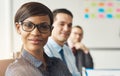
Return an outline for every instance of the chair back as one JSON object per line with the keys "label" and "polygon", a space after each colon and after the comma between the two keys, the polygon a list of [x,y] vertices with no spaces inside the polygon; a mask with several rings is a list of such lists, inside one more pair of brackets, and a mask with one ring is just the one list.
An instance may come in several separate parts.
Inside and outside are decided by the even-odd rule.
{"label": "chair back", "polygon": [[8,65],[14,61],[14,59],[3,59],[5,60],[0,60],[0,76],[5,76],[5,72],[7,68]]}

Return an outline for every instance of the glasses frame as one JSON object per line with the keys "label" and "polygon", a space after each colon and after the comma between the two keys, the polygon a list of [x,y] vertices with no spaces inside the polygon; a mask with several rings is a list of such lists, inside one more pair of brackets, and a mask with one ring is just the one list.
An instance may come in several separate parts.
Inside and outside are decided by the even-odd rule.
{"label": "glasses frame", "polygon": [[37,27],[37,28],[40,33],[44,33],[45,34],[49,32],[50,30],[51,32],[52,27],[49,25],[48,24],[49,28],[48,31],[44,32],[39,29],[39,26],[41,26],[41,24],[34,24],[33,22],[29,21],[27,22],[29,22],[33,25],[34,25],[32,29],[29,31],[25,30],[23,27],[24,27],[24,23],[28,23],[26,22],[22,22],[22,21],[18,23],[23,26],[22,27],[22,28],[24,31],[29,32],[33,31],[36,27]]}

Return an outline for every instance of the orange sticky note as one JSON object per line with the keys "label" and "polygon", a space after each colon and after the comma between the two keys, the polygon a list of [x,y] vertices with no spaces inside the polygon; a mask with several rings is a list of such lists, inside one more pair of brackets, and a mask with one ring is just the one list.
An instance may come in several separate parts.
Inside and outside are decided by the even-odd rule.
{"label": "orange sticky note", "polygon": [[87,7],[85,10],[86,13],[90,11],[89,10]]}
{"label": "orange sticky note", "polygon": [[99,5],[100,6],[104,6],[104,3],[100,2]]}

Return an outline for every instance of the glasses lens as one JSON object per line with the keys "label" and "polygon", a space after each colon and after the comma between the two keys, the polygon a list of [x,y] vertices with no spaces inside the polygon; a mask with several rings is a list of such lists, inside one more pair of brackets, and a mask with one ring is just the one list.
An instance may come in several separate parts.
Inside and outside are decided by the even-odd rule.
{"label": "glasses lens", "polygon": [[33,30],[34,28],[34,24],[31,22],[23,22],[23,23],[22,27],[23,25],[23,30],[29,32]]}
{"label": "glasses lens", "polygon": [[36,28],[40,31],[38,32],[45,33],[49,32],[51,28],[50,29],[50,25],[47,24],[49,23],[43,22],[45,23],[37,24],[37,25],[29,21],[30,22],[23,22],[22,25],[22,29],[27,32],[31,32],[31,31],[35,29],[33,28],[35,28],[38,27]]}
{"label": "glasses lens", "polygon": [[37,26],[39,31],[42,33],[46,33],[50,31],[50,25],[49,25],[46,23],[41,23],[41,24]]}

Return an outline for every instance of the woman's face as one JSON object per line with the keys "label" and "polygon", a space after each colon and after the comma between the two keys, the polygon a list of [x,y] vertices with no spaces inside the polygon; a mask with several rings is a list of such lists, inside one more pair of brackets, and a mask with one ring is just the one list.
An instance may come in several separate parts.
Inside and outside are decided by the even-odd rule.
{"label": "woman's face", "polygon": [[25,24],[24,23],[28,23],[29,25],[29,21],[31,24],[32,22],[34,26],[35,23],[36,26],[40,26],[44,24],[48,25],[49,27],[50,25],[50,19],[48,15],[44,15],[46,16],[32,16],[24,20],[23,23],[23,24],[16,23],[17,32],[20,34],[23,42],[24,49],[28,51],[34,51],[43,50],[43,48],[47,41],[49,36],[50,36],[51,32],[51,30],[46,33],[41,33],[40,31],[42,30],[38,30],[38,27],[36,27],[31,31],[28,32],[28,31],[23,30],[23,27],[21,27]]}

